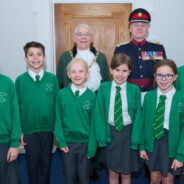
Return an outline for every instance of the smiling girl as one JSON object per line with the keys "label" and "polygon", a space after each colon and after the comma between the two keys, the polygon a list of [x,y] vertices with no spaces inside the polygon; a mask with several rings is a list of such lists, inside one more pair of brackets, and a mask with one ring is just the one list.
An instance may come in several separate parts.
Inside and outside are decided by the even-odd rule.
{"label": "smiling girl", "polygon": [[167,59],[159,62],[155,65],[154,70],[154,75],[155,81],[157,88],[147,93],[144,100],[143,111],[143,132],[140,156],[144,159],[149,168],[151,175],[151,184],[160,184],[161,180],[163,184],[174,184],[174,174],[180,174],[180,170],[179,168],[183,167],[184,157],[184,146],[183,142],[184,138],[184,94],[178,91],[174,88],[173,84],[177,78],[177,68],[175,63],[171,60]]}
{"label": "smiling girl", "polygon": [[95,133],[96,137],[99,147],[105,147],[104,149],[105,159],[106,165],[109,171],[109,184],[119,184],[119,177],[121,177],[121,183],[126,184],[131,184],[131,172],[139,170],[139,159],[138,152],[136,151],[140,136],[140,122],[141,96],[140,92],[139,87],[133,84],[127,82],[127,79],[130,74],[132,65],[130,57],[124,54],[116,54],[112,59],[110,67],[110,71],[112,75],[113,81],[103,83],[100,87],[98,93],[94,113]]}

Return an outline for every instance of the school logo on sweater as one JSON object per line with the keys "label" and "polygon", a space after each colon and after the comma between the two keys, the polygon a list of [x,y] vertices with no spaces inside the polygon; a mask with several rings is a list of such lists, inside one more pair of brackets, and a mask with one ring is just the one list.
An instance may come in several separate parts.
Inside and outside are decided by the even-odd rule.
{"label": "school logo on sweater", "polygon": [[0,103],[2,103],[6,101],[7,99],[7,95],[8,97],[7,93],[3,92],[0,92]]}
{"label": "school logo on sweater", "polygon": [[45,86],[45,90],[48,92],[52,92],[53,90],[53,84],[46,84]]}
{"label": "school logo on sweater", "polygon": [[184,104],[182,103],[178,103],[178,112],[183,112],[184,110]]}
{"label": "school logo on sweater", "polygon": [[89,110],[91,105],[90,101],[85,101],[84,100],[83,105],[82,107],[87,110]]}

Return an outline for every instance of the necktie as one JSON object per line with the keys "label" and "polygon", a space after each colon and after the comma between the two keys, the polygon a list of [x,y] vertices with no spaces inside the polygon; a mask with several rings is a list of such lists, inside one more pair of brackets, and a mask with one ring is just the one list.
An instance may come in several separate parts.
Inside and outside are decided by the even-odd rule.
{"label": "necktie", "polygon": [[164,133],[164,127],[163,129],[164,125],[163,127],[164,120],[165,106],[165,102],[166,96],[164,95],[160,95],[159,102],[156,110],[153,126],[153,134],[156,139],[161,139],[159,138],[163,137]]}
{"label": "necktie", "polygon": [[122,107],[122,103],[120,91],[122,89],[118,86],[116,86],[116,93],[115,97],[114,110],[114,120],[115,128],[117,131],[121,131],[123,128],[123,122]]}
{"label": "necktie", "polygon": [[75,96],[78,97],[79,95],[79,90],[76,90],[75,92]]}
{"label": "necktie", "polygon": [[35,78],[37,83],[38,82],[40,81],[40,75],[36,75]]}

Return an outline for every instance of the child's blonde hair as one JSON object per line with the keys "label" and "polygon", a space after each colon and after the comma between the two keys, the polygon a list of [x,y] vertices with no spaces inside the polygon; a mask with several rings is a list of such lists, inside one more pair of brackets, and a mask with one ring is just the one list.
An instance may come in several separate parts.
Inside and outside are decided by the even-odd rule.
{"label": "child's blonde hair", "polygon": [[67,68],[67,72],[69,72],[72,64],[77,63],[79,63],[83,65],[87,72],[89,69],[87,64],[83,59],[79,58],[74,58],[68,63]]}

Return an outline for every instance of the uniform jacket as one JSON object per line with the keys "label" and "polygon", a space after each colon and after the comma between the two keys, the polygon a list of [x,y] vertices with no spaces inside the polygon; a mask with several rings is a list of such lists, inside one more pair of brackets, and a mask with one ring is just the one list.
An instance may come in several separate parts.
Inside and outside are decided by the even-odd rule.
{"label": "uniform jacket", "polygon": [[118,53],[124,53],[131,57],[133,63],[133,67],[130,75],[128,81],[135,84],[139,86],[141,91],[148,91],[152,89],[153,89],[152,83],[153,81],[153,68],[156,63],[161,60],[165,58],[166,58],[165,50],[163,46],[159,44],[152,43],[145,40],[139,43],[134,40],[133,40],[128,43],[118,46],[115,50],[115,54]]}

